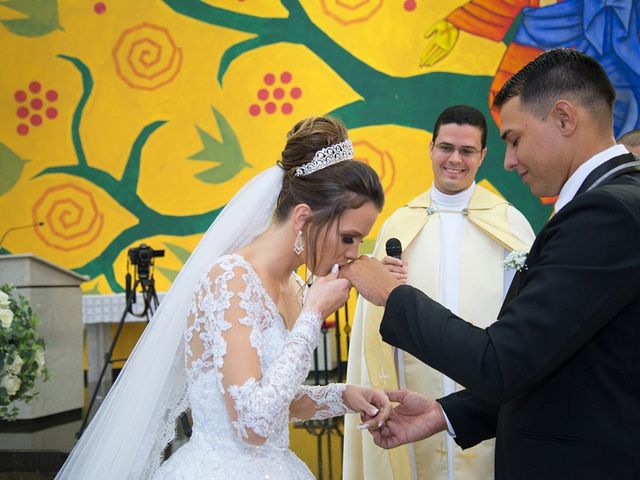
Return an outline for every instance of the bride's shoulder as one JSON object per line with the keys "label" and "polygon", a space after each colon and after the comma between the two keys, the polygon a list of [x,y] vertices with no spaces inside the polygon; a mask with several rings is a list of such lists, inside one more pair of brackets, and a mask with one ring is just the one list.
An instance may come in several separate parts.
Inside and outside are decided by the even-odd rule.
{"label": "bride's shoulder", "polygon": [[246,283],[247,277],[252,277],[254,273],[253,267],[243,256],[236,253],[232,253],[221,256],[216,259],[205,269],[202,280],[208,283],[210,282],[216,284],[220,282],[228,283],[236,279],[242,283]]}

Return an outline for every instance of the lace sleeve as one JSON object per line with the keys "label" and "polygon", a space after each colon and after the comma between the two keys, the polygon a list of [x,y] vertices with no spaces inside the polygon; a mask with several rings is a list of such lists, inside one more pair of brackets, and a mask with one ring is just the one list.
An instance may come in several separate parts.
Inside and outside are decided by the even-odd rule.
{"label": "lace sleeve", "polygon": [[235,369],[233,377],[237,378],[238,374],[249,377],[242,383],[229,384],[227,391],[234,403],[237,414],[237,419],[234,424],[242,434],[244,438],[248,437],[248,430],[263,438],[267,438],[275,421],[288,413],[289,406],[295,395],[299,386],[307,376],[310,366],[312,353],[318,340],[320,326],[322,321],[319,313],[303,311],[286,342],[281,356],[258,379],[246,372],[242,375],[241,370],[246,370],[241,365],[239,369],[230,366],[228,370]]}
{"label": "lace sleeve", "polygon": [[[208,327],[204,336],[200,334],[200,338],[205,340],[205,355],[190,364],[205,369],[212,367],[216,369],[220,391],[224,393],[229,417],[243,439],[253,444],[263,444],[273,431],[273,426],[287,414],[289,406],[310,368],[312,353],[318,341],[322,319],[318,312],[302,311],[292,330],[286,336],[281,351],[271,352],[264,337],[276,321],[282,321],[267,307],[261,286],[245,268],[237,266],[221,274],[218,268],[214,268],[209,276],[216,288],[206,296],[200,298],[201,309],[206,312]],[[195,357],[196,352],[192,347],[191,352]],[[269,354],[270,361],[264,361]]]}
{"label": "lace sleeve", "polygon": [[[344,415],[347,413],[355,413],[347,407],[342,398],[342,394],[346,388],[346,384],[340,383],[335,383],[324,386],[313,386],[301,385],[296,394],[295,400],[299,400],[306,396],[316,404],[316,411],[309,420],[322,420]],[[296,422],[303,420],[292,416],[291,421]]]}

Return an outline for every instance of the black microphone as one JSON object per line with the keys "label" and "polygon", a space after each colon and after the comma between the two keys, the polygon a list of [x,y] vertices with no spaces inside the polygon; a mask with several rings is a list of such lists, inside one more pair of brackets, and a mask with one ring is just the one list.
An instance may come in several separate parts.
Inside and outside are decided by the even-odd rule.
{"label": "black microphone", "polygon": [[400,240],[396,238],[389,238],[386,243],[385,248],[387,256],[393,257],[394,258],[401,259],[402,250],[402,246]]}
{"label": "black microphone", "polygon": [[40,226],[44,226],[44,222],[40,221],[32,224],[20,226],[12,227],[6,230],[0,239],[0,246],[1,248],[3,244],[5,239],[9,233],[16,230],[30,228],[34,228]]}

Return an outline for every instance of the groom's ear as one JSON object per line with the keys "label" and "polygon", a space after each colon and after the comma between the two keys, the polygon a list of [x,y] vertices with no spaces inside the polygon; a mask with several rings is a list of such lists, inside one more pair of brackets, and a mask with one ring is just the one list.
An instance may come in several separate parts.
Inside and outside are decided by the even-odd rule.
{"label": "groom's ear", "polygon": [[295,232],[296,232],[302,229],[304,225],[311,216],[312,212],[311,208],[307,204],[303,203],[295,206],[292,213],[292,225]]}

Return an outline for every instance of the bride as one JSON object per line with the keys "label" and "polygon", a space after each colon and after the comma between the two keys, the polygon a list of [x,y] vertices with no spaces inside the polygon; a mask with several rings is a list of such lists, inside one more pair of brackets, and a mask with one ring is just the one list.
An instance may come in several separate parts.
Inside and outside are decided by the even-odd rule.
{"label": "bride", "polygon": [[[390,404],[383,391],[342,384],[312,387],[304,385],[323,320],[347,301],[350,283],[337,277],[338,267],[357,257],[359,243],[368,234],[385,201],[379,178],[367,164],[353,160],[353,148],[343,124],[330,117],[314,117],[298,123],[291,130],[279,164],[259,174],[237,193],[213,223],[172,285],[108,395],[56,478],[61,479],[214,479],[229,475],[236,479],[313,479],[311,471],[289,448],[288,422],[292,420],[323,419],[358,411],[365,420],[361,428],[378,429],[390,414]],[[190,440],[162,464],[164,450],[174,437],[177,416],[190,408],[194,428]],[[304,263],[317,278],[310,289],[293,271]]]}

